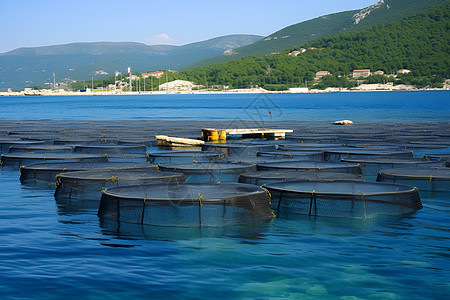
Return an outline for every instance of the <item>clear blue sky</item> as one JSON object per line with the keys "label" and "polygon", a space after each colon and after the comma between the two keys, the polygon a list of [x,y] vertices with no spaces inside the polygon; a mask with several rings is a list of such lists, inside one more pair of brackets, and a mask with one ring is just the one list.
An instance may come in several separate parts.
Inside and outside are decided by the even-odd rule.
{"label": "clear blue sky", "polygon": [[377,2],[377,0],[267,0],[229,0],[223,1],[187,0],[158,1],[144,0],[0,0],[0,54],[21,47],[30,47],[82,42],[109,41],[129,41],[150,44],[163,44],[182,45],[229,34],[254,34],[266,36],[284,27],[323,15],[343,11],[364,8]]}

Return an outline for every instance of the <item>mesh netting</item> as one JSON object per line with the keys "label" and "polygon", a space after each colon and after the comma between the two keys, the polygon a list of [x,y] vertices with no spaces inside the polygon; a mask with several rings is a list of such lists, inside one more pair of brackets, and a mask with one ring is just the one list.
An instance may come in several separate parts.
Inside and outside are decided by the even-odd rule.
{"label": "mesh netting", "polygon": [[274,158],[275,159],[279,159],[288,157],[289,158],[294,158],[295,160],[316,161],[323,161],[324,159],[324,153],[321,151],[278,151],[276,152],[258,152],[258,156]]}
{"label": "mesh netting", "polygon": [[270,170],[304,170],[327,171],[356,174],[358,175],[361,174],[361,168],[359,164],[355,164],[335,162],[325,162],[303,161],[285,161],[281,162],[261,163],[256,164],[259,171]]}
{"label": "mesh netting", "polygon": [[259,156],[239,156],[237,157],[229,157],[228,156],[227,161],[231,163],[244,163],[253,164],[255,165],[259,163],[271,162],[288,161],[292,161],[296,160],[292,157],[284,156],[282,156],[278,158]]}
{"label": "mesh netting", "polygon": [[42,145],[46,144],[42,141],[32,141],[14,140],[0,140],[0,154],[3,154],[8,153],[11,146],[19,146],[17,145],[28,146]]}
{"label": "mesh netting", "polygon": [[408,159],[384,158],[362,158],[358,159],[342,159],[342,162],[353,163],[358,163],[361,165],[363,176],[377,176],[378,172],[385,169],[402,168],[432,167],[438,167],[443,165],[444,161],[433,161],[425,159],[412,158]]}
{"label": "mesh netting", "polygon": [[271,192],[271,208],[275,210],[280,217],[294,217],[299,214],[312,216],[335,217],[362,218],[370,218],[379,215],[397,215],[411,213],[422,208],[422,204],[420,200],[418,190],[407,186],[392,184],[355,181],[286,181],[267,185],[266,188]]}
{"label": "mesh netting", "polygon": [[230,163],[208,163],[188,163],[166,164],[159,165],[159,168],[164,171],[180,172],[184,174],[187,182],[194,183],[208,183],[231,182],[237,182],[241,173],[256,171],[256,166],[251,164],[239,163],[240,164]]}
{"label": "mesh netting", "polygon": [[377,179],[380,182],[390,182],[404,184],[417,187],[419,191],[440,192],[450,192],[450,169],[446,168],[397,168],[393,169],[383,170],[379,172]]}
{"label": "mesh netting", "polygon": [[109,163],[110,162],[119,162],[138,163],[147,163],[148,161],[148,155],[146,154],[135,154],[129,153],[131,154],[115,154],[107,155]]}
{"label": "mesh netting", "polygon": [[270,184],[276,182],[290,180],[358,180],[364,180],[364,177],[360,175],[345,173],[322,171],[309,170],[305,171],[280,170],[278,171],[260,171],[241,174],[239,178],[239,182],[243,183],[252,184],[260,186],[266,184]]}
{"label": "mesh netting", "polygon": [[269,195],[264,189],[251,185],[233,183],[219,184],[191,184],[158,184],[112,188],[104,192],[102,196],[98,213],[101,218],[131,223],[161,226],[196,227],[216,227],[266,221],[271,220],[274,216],[269,207]]}
{"label": "mesh netting", "polygon": [[103,155],[82,154],[62,153],[17,153],[15,154],[2,154],[1,159],[1,165],[5,167],[14,167],[18,168],[23,165],[28,165],[36,163],[40,163],[48,161],[60,162],[67,161],[82,161],[94,163],[97,162],[107,162],[108,160],[107,156]]}
{"label": "mesh netting", "polygon": [[177,163],[200,162],[208,162],[223,158],[226,156],[221,152],[199,151],[161,151],[148,154],[150,163],[158,164],[159,163]]}
{"label": "mesh netting", "polygon": [[55,145],[41,145],[33,146],[17,145],[15,146],[11,146],[9,150],[9,153],[70,153],[73,151],[73,147],[69,146]]}
{"label": "mesh netting", "polygon": [[146,163],[134,163],[112,162],[101,163],[79,162],[66,162],[62,163],[44,163],[20,167],[20,179],[21,183],[26,184],[42,183],[54,185],[57,175],[61,173],[77,171],[90,170],[120,169],[140,169],[155,168],[157,167]]}
{"label": "mesh netting", "polygon": [[406,158],[413,157],[413,152],[405,150],[406,151],[391,149],[385,150],[381,148],[376,149],[358,148],[343,148],[341,149],[325,149],[325,160],[330,161],[340,161],[343,159],[352,159],[374,157],[397,158]]}
{"label": "mesh netting", "polygon": [[278,147],[279,150],[284,150],[288,151],[295,150],[308,150],[309,148],[318,149],[322,149],[333,148],[342,147],[343,145],[344,144],[330,143],[297,143],[293,144],[280,144]]}
{"label": "mesh netting", "polygon": [[216,144],[208,143],[202,146],[202,151],[214,151],[221,152],[228,156],[256,156],[258,152],[271,151],[275,150],[276,146],[274,145],[265,145],[243,144]]}
{"label": "mesh netting", "polygon": [[145,145],[148,147],[152,147],[157,146],[157,142],[156,138],[144,139],[146,138],[137,138],[133,139],[120,139],[118,142],[119,145]]}
{"label": "mesh netting", "polygon": [[146,145],[84,145],[82,146],[75,146],[74,151],[76,153],[100,154],[105,154],[109,155],[116,154],[145,154],[147,149]]}
{"label": "mesh netting", "polygon": [[55,197],[57,200],[62,199],[76,200],[78,199],[100,201],[101,195],[101,191],[107,188],[129,185],[142,185],[154,182],[175,182],[179,183],[184,182],[184,175],[180,173],[168,172],[162,172],[152,168],[133,170],[108,170],[84,171],[63,173],[56,175],[56,184]]}

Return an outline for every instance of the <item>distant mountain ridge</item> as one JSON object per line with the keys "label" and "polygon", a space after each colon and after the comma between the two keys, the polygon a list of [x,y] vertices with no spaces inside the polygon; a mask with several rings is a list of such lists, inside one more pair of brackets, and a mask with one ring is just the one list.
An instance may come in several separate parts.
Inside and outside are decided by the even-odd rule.
{"label": "distant mountain ridge", "polygon": [[41,85],[47,82],[53,82],[53,72],[56,72],[56,81],[67,79],[79,80],[81,79],[98,78],[113,74],[116,70],[122,73],[126,72],[126,67],[131,66],[133,72],[142,72],[150,70],[167,69],[176,69],[204,58],[220,54],[227,50],[252,43],[261,38],[261,36],[236,34],[219,37],[200,42],[193,43],[182,46],[160,45],[147,45],[142,43],[124,42],[73,43],[69,44],[39,47],[30,47],[20,48],[0,54],[0,91],[10,88],[22,88],[28,86]]}
{"label": "distant mountain ridge", "polygon": [[323,16],[288,26],[252,44],[237,48],[225,54],[211,57],[204,59],[182,68],[183,70],[190,69],[215,63],[224,62],[249,55],[258,54],[266,54],[283,51],[283,50],[300,45],[314,39],[333,34],[351,30],[358,30],[382,23],[403,19],[425,9],[438,5],[447,0],[381,0],[370,6],[360,10],[355,10],[336,13]]}

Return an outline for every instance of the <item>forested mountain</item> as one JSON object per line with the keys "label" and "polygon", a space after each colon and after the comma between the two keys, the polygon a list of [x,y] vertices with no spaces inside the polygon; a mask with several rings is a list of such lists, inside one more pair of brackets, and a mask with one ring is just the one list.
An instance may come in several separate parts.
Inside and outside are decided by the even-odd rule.
{"label": "forested mountain", "polygon": [[266,54],[283,51],[284,49],[300,45],[308,41],[332,34],[348,31],[360,30],[375,25],[387,22],[399,20],[417,13],[423,10],[447,1],[445,0],[381,0],[373,5],[363,9],[332,14],[320,17],[286,27],[254,43],[234,49],[234,50],[224,54],[204,59],[182,68],[183,69],[193,69],[197,67],[204,66],[214,63],[223,62],[250,55],[259,54]]}
{"label": "forested mountain", "polygon": [[[450,1],[446,0],[442,4],[405,19],[374,26],[358,31],[345,32],[321,38],[293,48],[275,55],[256,55],[233,60],[225,63],[220,63],[178,73],[179,79],[190,80],[200,84],[221,85],[243,88],[257,85],[270,89],[285,88],[289,86],[297,86],[313,79],[317,71],[324,70],[328,71],[334,75],[348,75],[355,69],[383,70],[387,75],[403,68],[411,69],[413,76],[426,78],[427,82],[441,82],[450,75],[449,60],[449,17]],[[288,55],[292,50],[304,48],[307,51],[296,56]]]}
{"label": "forested mountain", "polygon": [[[20,48],[0,55],[0,91],[9,88],[19,88],[53,81],[53,72],[56,72],[56,80],[62,82],[64,78],[71,79],[86,79],[104,77],[117,71],[126,72],[127,67],[131,66],[133,71],[145,71],[151,69],[175,69],[204,58],[216,55],[230,49],[251,43],[261,38],[260,36],[250,35],[229,35],[201,42],[180,46],[158,45],[151,46],[140,43],[113,43],[109,42],[87,43],[77,43],[44,47]],[[101,73],[96,71],[102,71],[109,74]]]}

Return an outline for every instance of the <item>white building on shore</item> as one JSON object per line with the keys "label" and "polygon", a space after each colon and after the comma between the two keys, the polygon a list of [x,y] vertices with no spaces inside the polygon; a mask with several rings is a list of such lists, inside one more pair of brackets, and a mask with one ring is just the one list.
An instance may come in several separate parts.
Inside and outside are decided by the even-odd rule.
{"label": "white building on shore", "polygon": [[193,82],[186,81],[180,80],[177,80],[159,85],[159,90],[162,91],[175,92],[188,91],[192,91],[192,90],[194,86]]}

